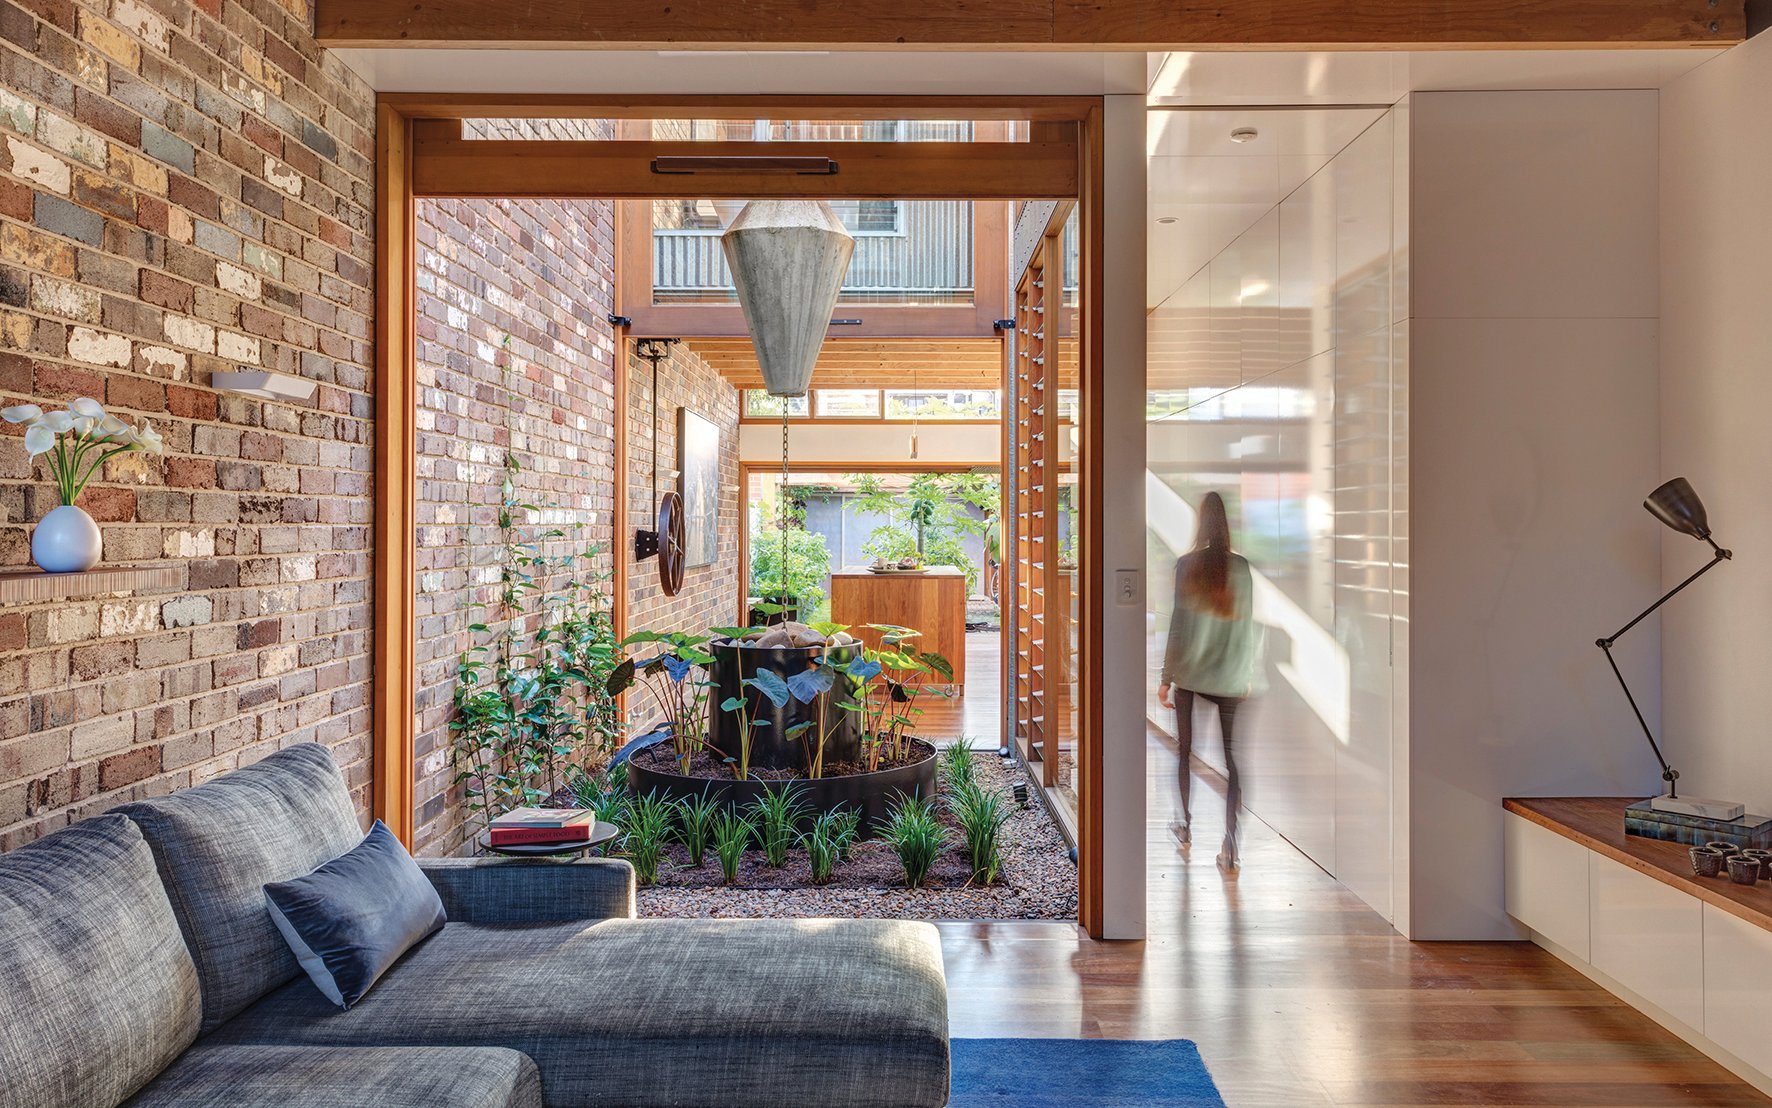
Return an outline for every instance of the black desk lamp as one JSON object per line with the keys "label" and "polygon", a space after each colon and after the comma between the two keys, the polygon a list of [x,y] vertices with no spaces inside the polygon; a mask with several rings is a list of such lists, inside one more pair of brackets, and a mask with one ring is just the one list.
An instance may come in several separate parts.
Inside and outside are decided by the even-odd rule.
{"label": "black desk lamp", "polygon": [[1722,821],[1736,820],[1744,814],[1744,805],[1735,802],[1696,798],[1680,798],[1677,792],[1678,772],[1669,765],[1647,724],[1611,652],[1612,645],[1627,632],[1673,597],[1721,562],[1732,558],[1732,551],[1719,547],[1712,537],[1703,503],[1686,478],[1675,478],[1658,487],[1644,502],[1645,508],[1668,527],[1708,543],[1714,552],[1711,561],[1688,577],[1609,637],[1598,639],[1597,644],[1604,652],[1662,769],[1662,777],[1668,784],[1668,795],[1653,798],[1649,803],[1652,810]]}

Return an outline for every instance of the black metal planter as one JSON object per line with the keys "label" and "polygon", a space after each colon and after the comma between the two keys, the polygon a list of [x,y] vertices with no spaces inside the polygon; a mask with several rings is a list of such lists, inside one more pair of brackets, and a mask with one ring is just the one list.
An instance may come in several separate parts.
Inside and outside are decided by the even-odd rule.
{"label": "black metal planter", "polygon": [[[806,705],[794,700],[779,708],[759,690],[745,687],[742,682],[767,668],[785,680],[801,673],[828,652],[826,646],[765,648],[739,645],[728,639],[712,643],[714,688],[710,697],[710,742],[724,757],[740,758],[741,728],[738,714],[720,709],[729,698],[744,697],[753,726],[750,767],[797,771],[806,767],[805,749],[800,739],[788,734],[797,724],[811,723],[814,729],[806,738],[815,743],[822,700],[828,734],[824,746],[825,765],[861,760],[861,724],[855,714],[838,706],[850,698],[850,680],[840,675],[830,692]],[[848,647],[835,647],[828,650],[834,665],[848,664]]]}
{"label": "black metal planter", "polygon": [[[934,797],[936,788],[936,750],[921,739],[911,740],[919,759],[909,764],[867,773],[816,779],[796,779],[789,782],[810,810],[818,814],[841,810],[860,812],[862,816],[860,834],[869,838],[885,823],[889,809],[905,797]],[[766,782],[753,779],[741,781],[726,775],[715,779],[682,776],[647,765],[648,759],[629,757],[628,782],[633,796],[653,793],[673,801],[711,796],[727,807],[744,807],[761,796],[766,786],[778,790],[784,782]],[[662,731],[635,741],[631,749],[632,755],[669,740],[669,734]]]}

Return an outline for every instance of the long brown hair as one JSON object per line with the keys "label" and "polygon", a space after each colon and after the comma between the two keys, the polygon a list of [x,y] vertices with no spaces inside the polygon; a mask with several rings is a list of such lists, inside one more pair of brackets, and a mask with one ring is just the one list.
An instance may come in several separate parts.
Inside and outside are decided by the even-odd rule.
{"label": "long brown hair", "polygon": [[1228,619],[1235,615],[1235,599],[1230,588],[1229,573],[1231,550],[1231,533],[1224,501],[1217,491],[1206,493],[1200,505],[1196,540],[1182,585],[1183,597],[1194,610]]}

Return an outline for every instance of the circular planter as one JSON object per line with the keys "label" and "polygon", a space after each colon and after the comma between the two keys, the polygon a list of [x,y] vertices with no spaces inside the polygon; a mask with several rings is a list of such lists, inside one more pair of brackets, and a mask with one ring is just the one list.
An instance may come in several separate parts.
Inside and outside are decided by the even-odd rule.
{"label": "circular planter", "polygon": [[[714,691],[711,697],[709,742],[725,757],[739,758],[742,728],[737,713],[720,709],[729,698],[744,697],[750,718],[755,721],[749,765],[758,769],[801,770],[805,767],[805,751],[798,737],[789,737],[790,730],[802,723],[818,724],[820,700],[825,703],[825,721],[830,730],[823,749],[826,763],[861,760],[861,726],[854,714],[837,706],[850,698],[850,679],[840,675],[830,691],[807,705],[794,700],[779,708],[759,690],[743,686],[743,679],[754,677],[759,670],[772,670],[786,680],[810,668],[828,650],[824,646],[769,648],[742,646],[727,638],[712,643]],[[848,660],[844,647],[833,648],[834,662],[841,665]]]}
{"label": "circular planter", "polygon": [[[890,808],[903,797],[935,797],[937,756],[934,747],[919,738],[911,741],[920,758],[908,764],[868,773],[816,779],[792,778],[791,783],[804,803],[818,815],[837,810],[861,812],[860,835],[870,838],[886,820]],[[760,797],[766,787],[778,789],[784,781],[737,780],[727,775],[719,778],[688,777],[647,766],[631,755],[670,740],[667,732],[659,732],[634,741],[628,759],[630,792],[637,797],[652,792],[672,801],[696,799],[706,794],[727,807],[744,807]]]}

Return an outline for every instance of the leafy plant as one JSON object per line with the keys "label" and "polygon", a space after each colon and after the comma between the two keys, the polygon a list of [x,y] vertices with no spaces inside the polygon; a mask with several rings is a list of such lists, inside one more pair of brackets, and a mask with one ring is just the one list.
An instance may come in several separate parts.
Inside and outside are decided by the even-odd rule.
{"label": "leafy plant", "polygon": [[802,522],[789,521],[785,527],[778,514],[766,502],[754,506],[755,527],[750,540],[750,591],[756,596],[795,599],[802,613],[817,608],[826,598],[824,583],[831,572],[830,553],[824,536],[804,529]]}
{"label": "leafy plant", "polygon": [[933,801],[904,796],[891,810],[881,836],[897,853],[907,888],[920,888],[941,852],[951,843],[951,837],[936,815]]}
{"label": "leafy plant", "polygon": [[879,474],[866,473],[849,475],[857,493],[844,507],[859,514],[884,517],[885,522],[876,525],[861,548],[867,556],[894,561],[916,554],[927,565],[950,565],[965,571],[969,590],[976,589],[979,568],[965,548],[964,537],[984,534],[986,521],[971,514],[968,506],[988,513],[1000,508],[1000,480],[994,476],[975,474],[917,474],[903,490],[888,487]]}
{"label": "leafy plant", "polygon": [[938,769],[943,785],[951,793],[973,785],[976,780],[976,765],[969,747],[963,739],[945,748],[939,756]]}
{"label": "leafy plant", "polygon": [[850,810],[840,810],[828,814],[837,840],[839,852],[839,862],[850,862],[853,845],[858,841],[861,821],[861,813]]}
{"label": "leafy plant", "polygon": [[875,771],[887,753],[901,761],[909,756],[910,743],[923,712],[916,700],[925,693],[925,681],[931,674],[951,683],[953,672],[951,663],[940,653],[916,650],[912,641],[921,633],[894,625],[869,625],[882,634],[881,648],[864,650],[850,660],[845,671],[851,682],[857,711],[861,713],[868,771]]}
{"label": "leafy plant", "polygon": [[624,761],[612,765],[601,774],[594,774],[579,767],[570,767],[568,773],[568,786],[578,807],[594,811],[597,821],[619,826],[624,822],[629,798],[627,782],[628,764]]}
{"label": "leafy plant", "polygon": [[1002,792],[986,789],[974,781],[951,790],[947,802],[949,811],[960,827],[975,884],[988,885],[995,881],[1001,869],[1000,839],[1002,830],[1012,814]]}
{"label": "leafy plant", "polygon": [[836,865],[845,855],[841,823],[834,813],[829,813],[816,819],[809,831],[801,837],[801,844],[807,852],[810,866],[812,883],[816,885],[828,884],[833,878]]}
{"label": "leafy plant", "polygon": [[689,774],[691,760],[697,751],[710,747],[706,734],[706,703],[713,684],[705,674],[715,658],[703,648],[710,637],[682,632],[641,631],[630,635],[619,644],[623,648],[634,646],[656,646],[658,652],[643,660],[628,657],[611,668],[605,691],[613,698],[635,686],[641,676],[647,679],[642,686],[651,694],[672,742],[673,753],[684,776]]}
{"label": "leafy plant", "polygon": [[623,852],[634,865],[637,883],[650,886],[656,883],[659,863],[676,824],[676,806],[653,791],[635,799],[628,805],[623,826],[624,836]]}
{"label": "leafy plant", "polygon": [[779,868],[785,865],[788,852],[798,839],[798,827],[806,818],[808,810],[801,798],[800,789],[790,781],[777,786],[765,785],[761,794],[752,803],[749,810],[767,866]]}
{"label": "leafy plant", "polygon": [[677,838],[688,853],[691,865],[700,868],[704,863],[704,856],[712,834],[713,822],[723,806],[705,790],[700,796],[693,799],[685,798],[676,803],[677,824],[676,828]]}
{"label": "leafy plant", "polygon": [[736,810],[728,809],[720,812],[713,824],[712,831],[713,848],[720,861],[724,882],[729,885],[735,882],[744,851],[748,848],[755,834],[755,825],[741,816]]}

